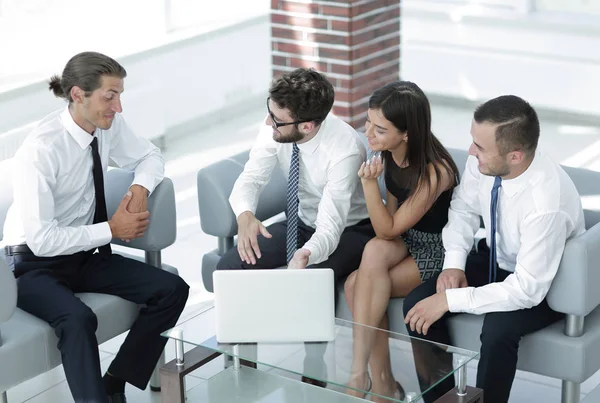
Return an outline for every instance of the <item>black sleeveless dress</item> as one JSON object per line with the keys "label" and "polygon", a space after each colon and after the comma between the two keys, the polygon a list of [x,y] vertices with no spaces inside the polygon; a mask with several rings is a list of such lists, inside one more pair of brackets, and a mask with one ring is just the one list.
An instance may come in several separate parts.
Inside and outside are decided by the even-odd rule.
{"label": "black sleeveless dress", "polygon": [[[441,233],[448,220],[448,211],[452,195],[452,188],[442,193],[430,209],[413,228],[402,234],[402,238],[419,269],[423,281],[427,280],[442,270],[444,258],[444,250]],[[401,168],[394,161],[390,152],[383,152],[382,156],[385,162],[384,178],[387,190],[398,199],[398,208],[406,201],[410,193],[407,182],[407,168]]]}

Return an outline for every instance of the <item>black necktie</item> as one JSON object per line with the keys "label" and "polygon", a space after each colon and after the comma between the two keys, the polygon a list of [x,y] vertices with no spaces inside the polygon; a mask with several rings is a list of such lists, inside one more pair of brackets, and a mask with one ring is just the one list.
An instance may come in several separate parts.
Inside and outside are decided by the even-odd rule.
{"label": "black necktie", "polygon": [[[98,149],[98,140],[95,136],[91,144],[93,161],[93,176],[95,191],[96,204],[93,223],[95,224],[108,221],[106,203],[104,189],[103,171],[100,157]],[[106,257],[112,254],[110,243],[98,248],[100,255]]]}

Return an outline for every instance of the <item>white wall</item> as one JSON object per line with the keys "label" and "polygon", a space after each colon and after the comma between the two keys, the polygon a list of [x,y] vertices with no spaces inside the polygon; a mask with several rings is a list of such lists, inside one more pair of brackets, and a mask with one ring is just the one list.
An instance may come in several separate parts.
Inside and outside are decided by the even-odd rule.
{"label": "white wall", "polygon": [[[124,115],[133,129],[147,138],[156,139],[172,128],[209,121],[219,114],[235,111],[266,93],[271,76],[270,39],[269,17],[265,15],[235,25],[161,46],[157,48],[119,59],[128,71],[123,97]],[[45,82],[38,82],[27,86],[0,94],[0,160],[10,158],[22,141],[23,137],[31,128],[32,123],[65,104],[50,93]]]}
{"label": "white wall", "polygon": [[428,93],[479,101],[508,93],[519,95],[537,106],[570,113],[600,116],[600,16],[539,11],[524,12],[517,7],[503,7],[474,4],[477,2],[459,1],[403,0],[401,31],[402,42],[401,67],[401,78],[416,82]]}
{"label": "white wall", "polygon": [[[401,48],[401,77],[417,82],[428,94],[479,101],[509,92],[520,95],[537,106],[564,112],[591,115],[600,119],[600,16],[566,15],[543,12],[520,12],[502,5],[507,0],[487,0],[478,6],[469,1],[402,0]],[[167,132],[176,132],[202,126],[235,113],[246,104],[255,104],[258,98],[265,96],[271,74],[269,17],[264,15],[239,24],[161,46],[157,48],[119,59],[129,71],[124,98],[125,116],[133,128],[146,137],[155,139]],[[24,127],[64,104],[49,93],[43,81],[28,86],[0,94],[0,160],[11,157],[30,127]]]}

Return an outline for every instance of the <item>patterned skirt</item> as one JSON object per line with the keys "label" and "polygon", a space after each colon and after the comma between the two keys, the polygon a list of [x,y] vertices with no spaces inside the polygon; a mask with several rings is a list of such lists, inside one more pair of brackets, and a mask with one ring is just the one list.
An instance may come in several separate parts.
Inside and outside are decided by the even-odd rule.
{"label": "patterned skirt", "polygon": [[441,233],[427,233],[413,229],[409,229],[402,237],[407,247],[409,252],[415,261],[420,271],[422,281],[428,280],[442,270],[444,258],[444,250]]}

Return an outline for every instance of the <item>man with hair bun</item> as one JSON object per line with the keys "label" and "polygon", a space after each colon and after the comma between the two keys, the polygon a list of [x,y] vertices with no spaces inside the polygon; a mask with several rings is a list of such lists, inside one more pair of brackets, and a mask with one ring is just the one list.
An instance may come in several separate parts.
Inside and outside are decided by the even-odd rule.
{"label": "man with hair bun", "polygon": [[[125,70],[116,60],[96,52],[84,52],[71,57],[60,76],[52,76],[48,87],[56,96],[67,100],[68,106],[49,115],[30,133],[14,158],[14,201],[7,214],[4,231],[5,257],[18,282],[18,307],[49,323],[55,331],[67,381],[76,403],[125,403],[125,382],[144,390],[168,339],[160,334],[175,325],[187,301],[189,286],[179,277],[150,265],[112,253],[110,243],[113,238],[129,241],[143,236],[149,222],[147,198],[164,177],[164,162],[159,149],[148,140],[133,134],[122,116],[121,95],[124,89]],[[144,306],[103,379],[101,372],[96,332],[98,321],[93,311],[73,294],[83,292],[111,294]],[[134,180],[113,216],[108,219],[104,191],[104,176],[110,159],[122,168],[135,171]]]}

